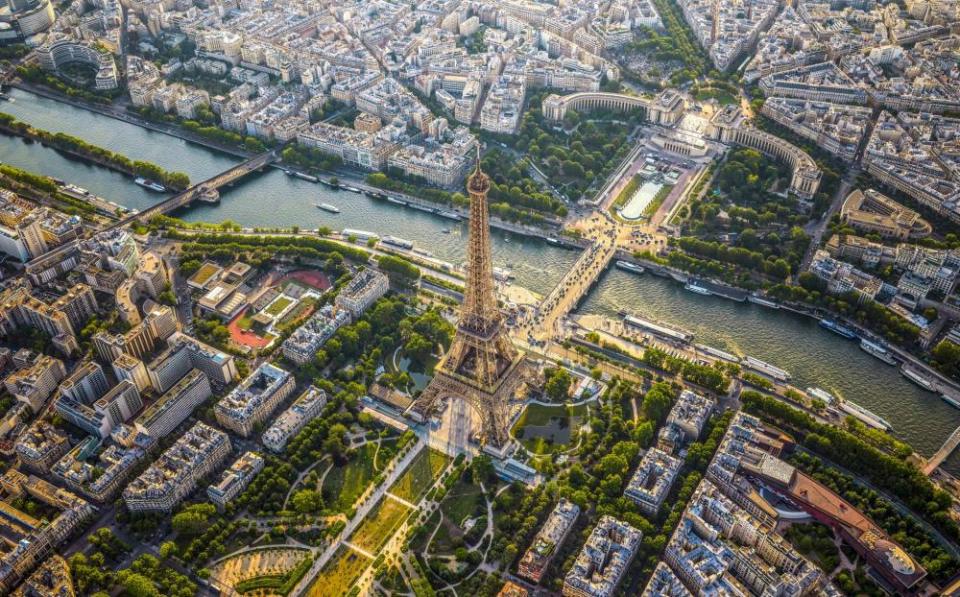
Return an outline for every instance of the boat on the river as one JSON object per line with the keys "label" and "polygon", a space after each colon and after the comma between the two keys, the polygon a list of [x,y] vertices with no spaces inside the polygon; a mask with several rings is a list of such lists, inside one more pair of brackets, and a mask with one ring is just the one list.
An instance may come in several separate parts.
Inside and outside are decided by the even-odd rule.
{"label": "boat on the river", "polygon": [[737,364],[739,364],[741,359],[736,355],[723,351],[708,345],[700,344],[695,344],[695,348],[699,351],[715,358]]}
{"label": "boat on the river", "polygon": [[865,352],[875,357],[888,365],[895,365],[897,362],[892,355],[892,354],[886,346],[872,342],[866,339],[861,339],[860,348]]}
{"label": "boat on the river", "polygon": [[316,207],[325,211],[335,214],[339,214],[340,210],[337,206],[327,203],[315,203]]}
{"label": "boat on the river", "polygon": [[450,219],[457,221],[462,221],[462,216],[456,212],[450,211],[435,211],[433,212],[440,216],[445,218]]}
{"label": "boat on the river", "polygon": [[373,232],[357,229],[345,228],[341,231],[341,235],[345,238],[351,238],[351,237],[364,242],[373,239],[380,239],[379,235]]}
{"label": "boat on the river", "polygon": [[685,344],[692,342],[694,338],[693,334],[688,332],[672,329],[654,322],[642,319],[625,313],[624,318],[625,323],[642,330],[647,333],[651,333],[659,337]]}
{"label": "boat on the river", "polygon": [[643,274],[646,270],[641,266],[634,263],[622,260],[618,260],[614,263],[618,268],[638,274]]}
{"label": "boat on the river", "polygon": [[956,408],[960,408],[960,402],[956,399],[945,394],[941,394],[941,399],[948,404]]}
{"label": "boat on the river", "polygon": [[158,192],[166,192],[167,190],[165,186],[153,180],[138,176],[134,180],[135,184],[153,191]]}
{"label": "boat on the river", "polygon": [[315,183],[319,182],[319,178],[302,172],[296,171],[292,171],[293,176],[301,179],[306,181]]}
{"label": "boat on the river", "polygon": [[923,389],[932,392],[936,391],[932,382],[926,377],[919,372],[907,366],[903,366],[900,370],[902,375],[907,379]]}
{"label": "boat on the river", "polygon": [[360,194],[362,193],[361,189],[352,186],[342,185],[341,188],[348,191]]}
{"label": "boat on the river", "polygon": [[750,356],[746,356],[741,359],[741,364],[745,367],[752,370],[766,375],[775,380],[783,382],[789,381],[792,377],[789,372],[781,368],[775,366],[763,361]]}
{"label": "boat on the river", "polygon": [[697,294],[705,296],[712,296],[713,292],[707,288],[701,285],[697,279],[692,279],[685,284],[684,288],[688,291]]}
{"label": "boat on the river", "polygon": [[391,203],[399,205],[406,206],[408,205],[407,202],[399,198],[387,195],[386,200]]}
{"label": "boat on the river", "polygon": [[886,431],[889,431],[893,429],[892,425],[887,421],[878,415],[849,400],[843,400],[840,404],[840,409],[869,426]]}
{"label": "boat on the river", "polygon": [[752,293],[747,296],[747,301],[754,304],[765,307],[773,309],[779,309],[780,305],[777,303],[768,299],[764,298],[756,294]]}
{"label": "boat on the river", "polygon": [[829,319],[824,319],[819,322],[820,327],[828,330],[848,339],[855,339],[859,336],[851,329],[836,322],[836,321]]}
{"label": "boat on the river", "polygon": [[403,249],[408,250],[412,249],[414,246],[413,242],[402,238],[386,235],[380,239],[382,243]]}
{"label": "boat on the river", "polygon": [[810,397],[821,400],[827,405],[831,405],[837,403],[837,398],[829,392],[819,387],[807,387],[806,392]]}
{"label": "boat on the river", "polygon": [[74,184],[67,184],[62,186],[60,190],[69,196],[80,199],[85,199],[93,195],[87,190]]}

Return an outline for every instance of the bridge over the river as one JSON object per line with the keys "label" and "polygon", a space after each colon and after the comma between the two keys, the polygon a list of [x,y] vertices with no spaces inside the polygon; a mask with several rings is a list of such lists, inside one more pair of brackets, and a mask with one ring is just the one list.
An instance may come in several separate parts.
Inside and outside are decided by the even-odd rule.
{"label": "bridge over the river", "polygon": [[110,230],[128,225],[137,222],[145,222],[154,216],[165,214],[185,206],[204,195],[216,193],[220,188],[233,182],[253,172],[264,168],[277,160],[279,156],[279,150],[276,149],[254,156],[241,163],[234,166],[229,169],[203,181],[197,183],[183,191],[164,200],[140,212],[128,215],[104,229]]}

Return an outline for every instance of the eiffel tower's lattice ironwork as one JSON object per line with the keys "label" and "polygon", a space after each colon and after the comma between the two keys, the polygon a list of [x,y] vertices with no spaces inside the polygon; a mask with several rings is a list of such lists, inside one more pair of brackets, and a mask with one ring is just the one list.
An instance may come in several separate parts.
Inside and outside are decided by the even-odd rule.
{"label": "eiffel tower's lattice ironwork", "polygon": [[435,370],[434,377],[410,409],[411,413],[422,420],[427,419],[445,398],[459,398],[467,401],[481,417],[483,440],[499,450],[509,443],[510,402],[519,387],[530,375],[530,365],[523,355],[515,349],[505,331],[495,297],[487,199],[490,183],[489,177],[480,170],[479,155],[476,169],[468,178],[466,187],[470,196],[468,259],[464,299],[456,332],[450,348]]}

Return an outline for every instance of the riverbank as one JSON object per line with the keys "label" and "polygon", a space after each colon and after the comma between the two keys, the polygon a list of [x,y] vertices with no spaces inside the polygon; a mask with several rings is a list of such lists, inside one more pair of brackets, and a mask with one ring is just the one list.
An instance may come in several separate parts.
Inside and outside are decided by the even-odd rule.
{"label": "riverbank", "polygon": [[129,124],[167,135],[218,152],[245,159],[252,157],[255,153],[244,149],[217,143],[198,135],[192,134],[178,126],[159,123],[133,115],[124,109],[119,109],[112,105],[103,105],[80,101],[41,86],[37,86],[15,78],[8,86],[51,100],[69,105],[75,108],[88,111]]}
{"label": "riverbank", "polygon": [[[791,301],[779,301],[778,305],[783,309],[811,319],[817,322],[824,320],[834,320],[854,330],[860,338],[885,345],[903,362],[919,369],[937,385],[937,390],[941,392],[960,392],[960,384],[935,369],[920,357],[897,345],[888,342],[872,330],[845,316],[825,309],[821,306]],[[689,273],[657,262],[628,255],[622,254],[617,258],[640,264],[652,274],[671,279],[684,285],[693,278]],[[712,295],[723,299],[742,302],[749,293],[744,289],[727,285],[714,281],[709,281],[709,289]]]}
{"label": "riverbank", "polygon": [[190,186],[189,176],[180,172],[170,172],[153,163],[135,160],[107,149],[89,143],[81,139],[61,133],[53,133],[27,124],[6,113],[0,112],[0,133],[25,139],[54,149],[75,158],[93,163],[131,177],[141,177],[158,181],[170,189],[180,191]]}

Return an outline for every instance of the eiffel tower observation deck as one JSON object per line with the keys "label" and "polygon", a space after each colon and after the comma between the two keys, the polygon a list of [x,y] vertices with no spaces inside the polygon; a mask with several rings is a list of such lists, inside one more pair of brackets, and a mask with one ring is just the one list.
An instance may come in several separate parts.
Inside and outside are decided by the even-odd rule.
{"label": "eiffel tower observation deck", "polygon": [[509,427],[513,399],[521,385],[532,376],[532,367],[523,354],[514,347],[503,325],[503,317],[497,305],[494,287],[487,195],[490,188],[490,178],[481,171],[478,151],[477,168],[468,178],[466,187],[470,197],[470,209],[467,271],[464,298],[455,335],[450,348],[435,370],[434,377],[407,413],[416,420],[424,421],[437,411],[443,401],[452,398],[465,400],[480,415],[482,440],[487,450],[504,455],[510,443]]}

